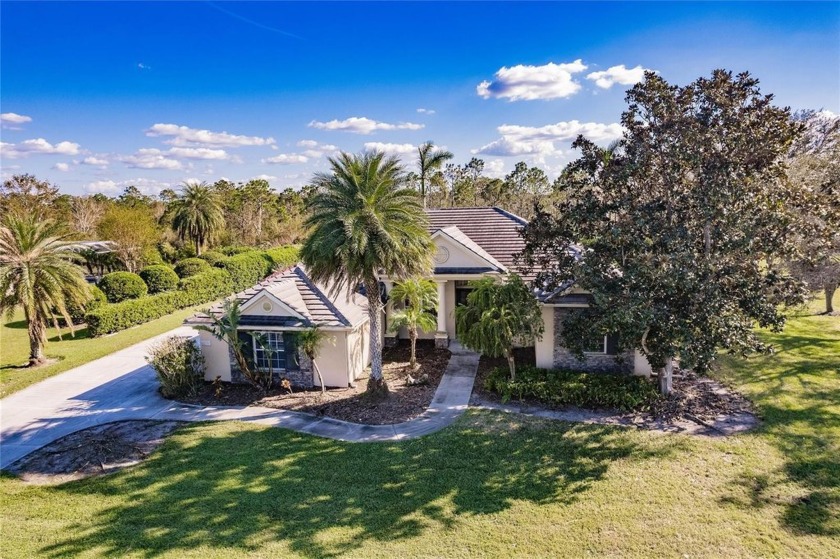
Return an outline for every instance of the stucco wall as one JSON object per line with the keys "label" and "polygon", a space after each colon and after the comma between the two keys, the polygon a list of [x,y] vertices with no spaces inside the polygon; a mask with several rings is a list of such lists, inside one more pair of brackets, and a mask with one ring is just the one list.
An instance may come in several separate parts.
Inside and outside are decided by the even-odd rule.
{"label": "stucco wall", "polygon": [[554,308],[543,306],[541,312],[545,330],[541,340],[537,340],[535,344],[536,364],[537,367],[550,369],[554,367],[554,348],[555,344],[554,325]]}
{"label": "stucco wall", "polygon": [[324,380],[324,384],[329,387],[347,387],[349,383],[347,332],[343,331],[331,331],[328,334],[317,358],[317,363]]}
{"label": "stucco wall", "polygon": [[370,362],[370,349],[369,324],[365,323],[364,325],[351,332],[347,332],[347,344],[348,352],[347,356],[349,372],[345,385],[351,383],[360,377]]}
{"label": "stucco wall", "polygon": [[231,382],[231,372],[228,345],[224,342],[216,339],[208,332],[198,331],[201,350],[205,360],[205,380],[212,381],[221,376],[222,381]]}
{"label": "stucco wall", "polygon": [[582,362],[564,347],[560,338],[563,319],[570,310],[555,306],[553,316],[553,367],[596,372],[609,372],[632,373],[634,364],[634,351],[629,351],[618,355],[596,354],[586,354]]}

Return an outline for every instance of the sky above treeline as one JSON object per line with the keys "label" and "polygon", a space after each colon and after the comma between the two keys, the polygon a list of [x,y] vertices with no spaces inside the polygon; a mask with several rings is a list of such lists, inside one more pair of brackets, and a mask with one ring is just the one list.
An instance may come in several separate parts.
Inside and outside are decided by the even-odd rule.
{"label": "sky above treeline", "polygon": [[673,84],[684,85],[719,68],[751,72],[782,107],[840,112],[840,2],[578,3],[451,3],[89,2],[69,3],[15,2],[0,2],[0,100],[3,178],[29,172],[73,194],[101,192],[113,196],[131,184],[150,194],[191,181],[267,179],[274,188],[301,187],[339,150],[381,149],[401,156],[410,170],[415,164],[416,145],[429,140],[454,152],[456,164],[480,157],[489,176],[504,176],[519,161],[541,166],[552,178],[576,155],[569,145],[579,133],[602,143],[619,137],[625,91],[651,69]]}

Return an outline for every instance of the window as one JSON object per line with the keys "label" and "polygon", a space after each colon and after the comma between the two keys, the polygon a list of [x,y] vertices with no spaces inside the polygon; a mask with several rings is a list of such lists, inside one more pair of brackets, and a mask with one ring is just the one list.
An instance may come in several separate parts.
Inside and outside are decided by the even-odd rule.
{"label": "window", "polygon": [[461,305],[466,305],[468,295],[474,290],[471,286],[469,281],[459,280],[455,280],[455,302],[456,306]]}
{"label": "window", "polygon": [[[262,371],[267,371],[271,368],[272,372],[286,368],[286,359],[285,346],[282,332],[260,332],[253,336],[253,342],[255,362],[258,369]],[[255,336],[259,335],[262,339],[258,341]]]}
{"label": "window", "polygon": [[607,336],[603,336],[603,337],[591,340],[592,341],[588,342],[585,348],[585,353],[603,354],[607,354]]}

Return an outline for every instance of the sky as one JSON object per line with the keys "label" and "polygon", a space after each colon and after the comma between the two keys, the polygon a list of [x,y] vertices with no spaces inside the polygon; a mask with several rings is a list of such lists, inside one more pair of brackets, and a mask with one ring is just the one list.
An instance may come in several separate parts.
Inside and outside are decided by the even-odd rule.
{"label": "sky", "polygon": [[61,187],[62,192],[118,194],[130,184],[151,195],[193,181],[267,179],[274,189],[300,188],[338,152],[380,149],[401,156],[409,170],[415,167],[416,145],[428,140],[455,153],[455,164],[480,157],[489,176],[504,176],[519,161],[540,166],[553,178],[576,155],[569,145],[579,133],[602,143],[619,136],[625,91],[652,69],[672,84],[685,85],[717,68],[749,72],[760,80],[763,93],[774,93],[777,105],[840,112],[840,2],[578,3],[242,2],[4,2],[0,3],[0,161],[3,179],[27,172]]}

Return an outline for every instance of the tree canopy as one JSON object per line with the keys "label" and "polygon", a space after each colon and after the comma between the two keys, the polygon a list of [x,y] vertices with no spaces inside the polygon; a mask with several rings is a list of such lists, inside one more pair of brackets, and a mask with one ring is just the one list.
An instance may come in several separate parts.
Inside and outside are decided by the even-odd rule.
{"label": "tree canopy", "polygon": [[585,337],[584,332],[618,333],[620,347],[640,349],[655,368],[660,368],[661,391],[670,392],[673,361],[678,358],[683,366],[703,370],[712,363],[719,349],[742,353],[767,349],[753,331],[755,325],[781,330],[785,321],[784,306],[802,302],[802,285],[770,262],[797,253],[796,235],[802,223],[786,181],[785,156],[801,130],[787,108],[774,107],[772,96],[760,94],[757,80],[746,73],[736,75],[719,70],[684,87],[673,86],[652,72],[626,93],[628,106],[621,119],[625,136],[608,150],[580,137],[574,144],[582,156],[566,168],[556,185],[561,195],[549,212],[541,209],[525,231],[524,264],[542,269],[536,284],[547,291],[573,284],[593,294],[588,312],[572,314],[564,321],[562,336],[569,341]]}

